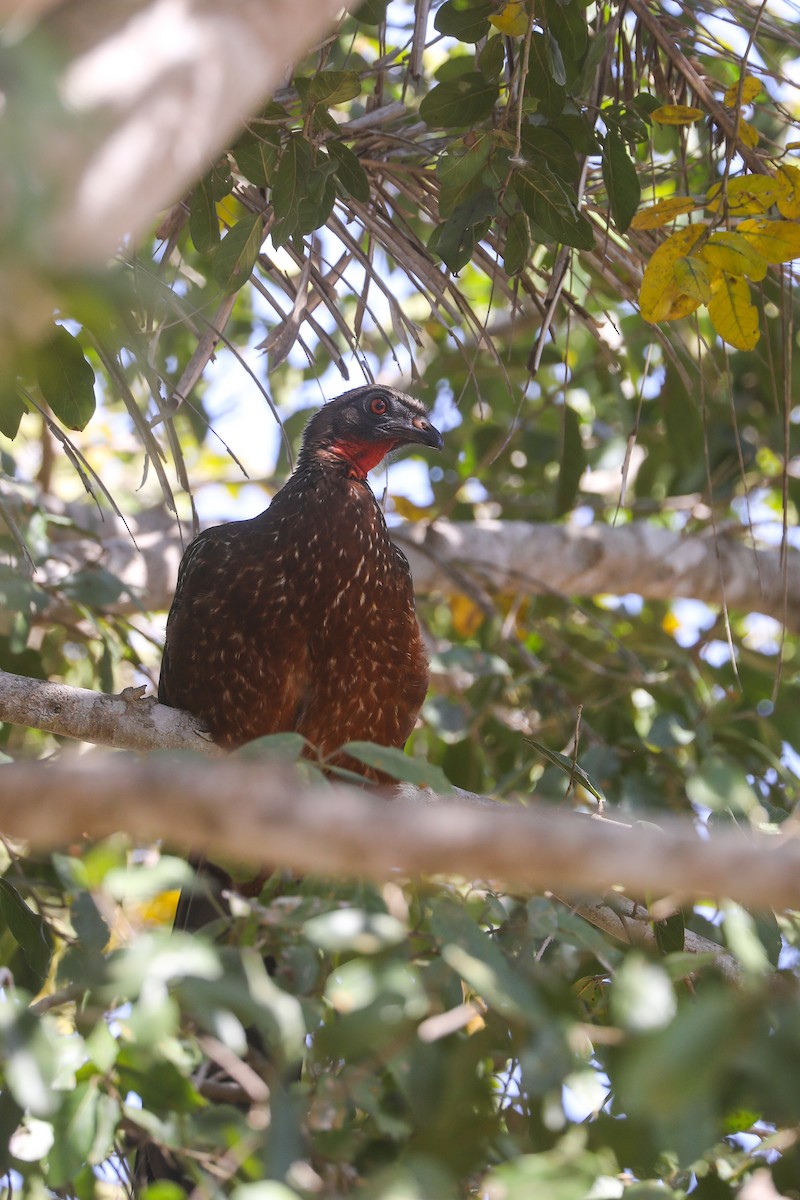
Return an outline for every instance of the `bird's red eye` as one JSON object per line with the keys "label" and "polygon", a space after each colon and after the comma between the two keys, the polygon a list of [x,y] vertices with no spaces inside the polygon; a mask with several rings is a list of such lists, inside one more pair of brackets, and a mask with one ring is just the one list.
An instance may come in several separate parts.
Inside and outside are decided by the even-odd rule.
{"label": "bird's red eye", "polygon": [[371,412],[375,415],[380,416],[385,414],[388,406],[386,400],[380,397],[374,397],[370,403],[369,407]]}

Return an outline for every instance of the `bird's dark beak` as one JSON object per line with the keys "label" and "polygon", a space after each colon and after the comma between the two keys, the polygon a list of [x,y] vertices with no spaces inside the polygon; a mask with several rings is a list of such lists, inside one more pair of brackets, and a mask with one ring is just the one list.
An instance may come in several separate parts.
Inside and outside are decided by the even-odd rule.
{"label": "bird's dark beak", "polygon": [[439,450],[443,449],[443,436],[425,417],[415,416],[409,424],[403,424],[401,436],[403,442],[420,444]]}

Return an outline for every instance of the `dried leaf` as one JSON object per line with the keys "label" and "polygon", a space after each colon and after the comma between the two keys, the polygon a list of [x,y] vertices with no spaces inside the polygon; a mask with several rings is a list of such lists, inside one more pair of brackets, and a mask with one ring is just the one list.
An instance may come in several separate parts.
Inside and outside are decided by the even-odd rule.
{"label": "dried leaf", "polygon": [[656,124],[670,126],[682,126],[694,123],[706,116],[702,110],[688,105],[662,105],[651,112],[651,118]]}
{"label": "dried leaf", "polygon": [[529,16],[525,0],[508,0],[500,12],[489,17],[490,23],[504,35],[512,37],[524,37],[528,30]]}
{"label": "dried leaf", "polygon": [[763,90],[761,81],[752,75],[745,75],[741,85],[741,94],[740,89],[740,80],[730,86],[726,91],[723,98],[724,107],[734,107],[738,105],[745,105],[751,103],[759,93]]}
{"label": "dried leaf", "polygon": [[689,197],[675,196],[659,200],[643,209],[634,216],[630,224],[631,228],[641,230],[659,228],[669,223],[681,215],[690,213],[699,206]]}
{"label": "dried leaf", "polygon": [[680,289],[675,279],[673,268],[676,260],[687,255],[704,236],[708,228],[705,223],[697,223],[678,230],[656,249],[645,269],[640,290],[639,301],[642,317],[651,323],[677,319],[694,311],[701,302]]}
{"label": "dried leaf", "polygon": [[740,222],[737,227],[737,233],[746,239],[762,258],[768,263],[775,264],[790,261],[800,256],[800,225],[790,221],[772,221],[763,219],[750,219]]}
{"label": "dried leaf", "polygon": [[706,207],[709,211],[720,212],[727,200],[727,211],[732,215],[744,215],[764,213],[778,200],[782,191],[782,183],[774,177],[763,175],[745,175],[727,180],[727,187],[717,183],[708,192]]}
{"label": "dried leaf", "polygon": [[780,193],[776,201],[778,210],[783,217],[789,219],[800,219],[800,167],[786,164],[778,168],[777,179],[780,189]]}
{"label": "dried leaf", "polygon": [[703,304],[707,304],[711,299],[713,292],[713,285],[720,277],[720,270],[696,256],[684,256],[675,261],[673,267],[674,278],[680,290]]}
{"label": "dried leaf", "polygon": [[756,281],[763,279],[767,273],[768,262],[745,236],[739,233],[718,232],[713,234],[699,253],[706,261],[726,272],[738,276],[745,276]]}
{"label": "dried leaf", "polygon": [[708,306],[709,316],[716,331],[724,341],[740,350],[752,350],[759,341],[758,312],[751,301],[749,284],[741,277],[724,273],[712,299]]}

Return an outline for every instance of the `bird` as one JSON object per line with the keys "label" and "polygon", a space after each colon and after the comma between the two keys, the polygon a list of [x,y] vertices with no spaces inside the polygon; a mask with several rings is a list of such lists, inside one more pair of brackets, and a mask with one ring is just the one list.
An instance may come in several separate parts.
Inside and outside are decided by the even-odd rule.
{"label": "bird", "polygon": [[[219,746],[233,750],[262,735],[298,731],[324,763],[357,770],[369,782],[386,782],[385,777],[336,752],[347,742],[361,740],[402,748],[417,721],[429,684],[429,668],[415,609],[412,577],[406,557],[390,539],[383,514],[366,476],[392,451],[409,443],[440,450],[444,442],[420,400],[384,385],[358,387],[323,405],[307,422],[295,471],[259,516],[208,528],[191,542],[182,559],[168,620],[158,688],[159,702],[194,714]],[[228,915],[232,877],[225,868],[202,857],[189,856],[196,873],[195,883],[182,889],[173,927],[195,932]],[[195,1184],[170,1150],[146,1140],[137,1151],[133,1175],[138,1187],[157,1180],[174,1180],[190,1191]],[[263,871],[255,880],[235,885],[241,895],[256,895],[265,877]],[[247,1044],[264,1054],[258,1036],[250,1029]],[[271,974],[276,964],[268,954],[264,959]]]}
{"label": "bird", "polygon": [[[412,578],[407,558],[389,537],[385,519],[366,477],[392,451],[409,443],[440,450],[444,442],[420,400],[387,386],[369,383],[324,404],[306,424],[295,471],[259,516],[208,528],[197,536],[184,553],[169,615],[158,689],[159,702],[188,711],[202,722],[213,742],[231,750],[268,733],[300,732],[321,759],[356,766],[336,751],[347,742],[362,740],[402,748],[416,722],[428,689],[429,669],[415,609]],[[380,778],[380,773],[359,770],[369,778]]]}

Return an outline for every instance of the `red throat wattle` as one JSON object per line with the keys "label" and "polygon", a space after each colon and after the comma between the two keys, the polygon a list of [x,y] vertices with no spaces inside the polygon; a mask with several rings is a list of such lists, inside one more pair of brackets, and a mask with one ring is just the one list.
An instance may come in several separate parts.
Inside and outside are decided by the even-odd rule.
{"label": "red throat wattle", "polygon": [[337,441],[330,446],[330,451],[345,460],[352,468],[354,473],[363,478],[398,444],[395,440],[372,441],[368,440],[353,439]]}

